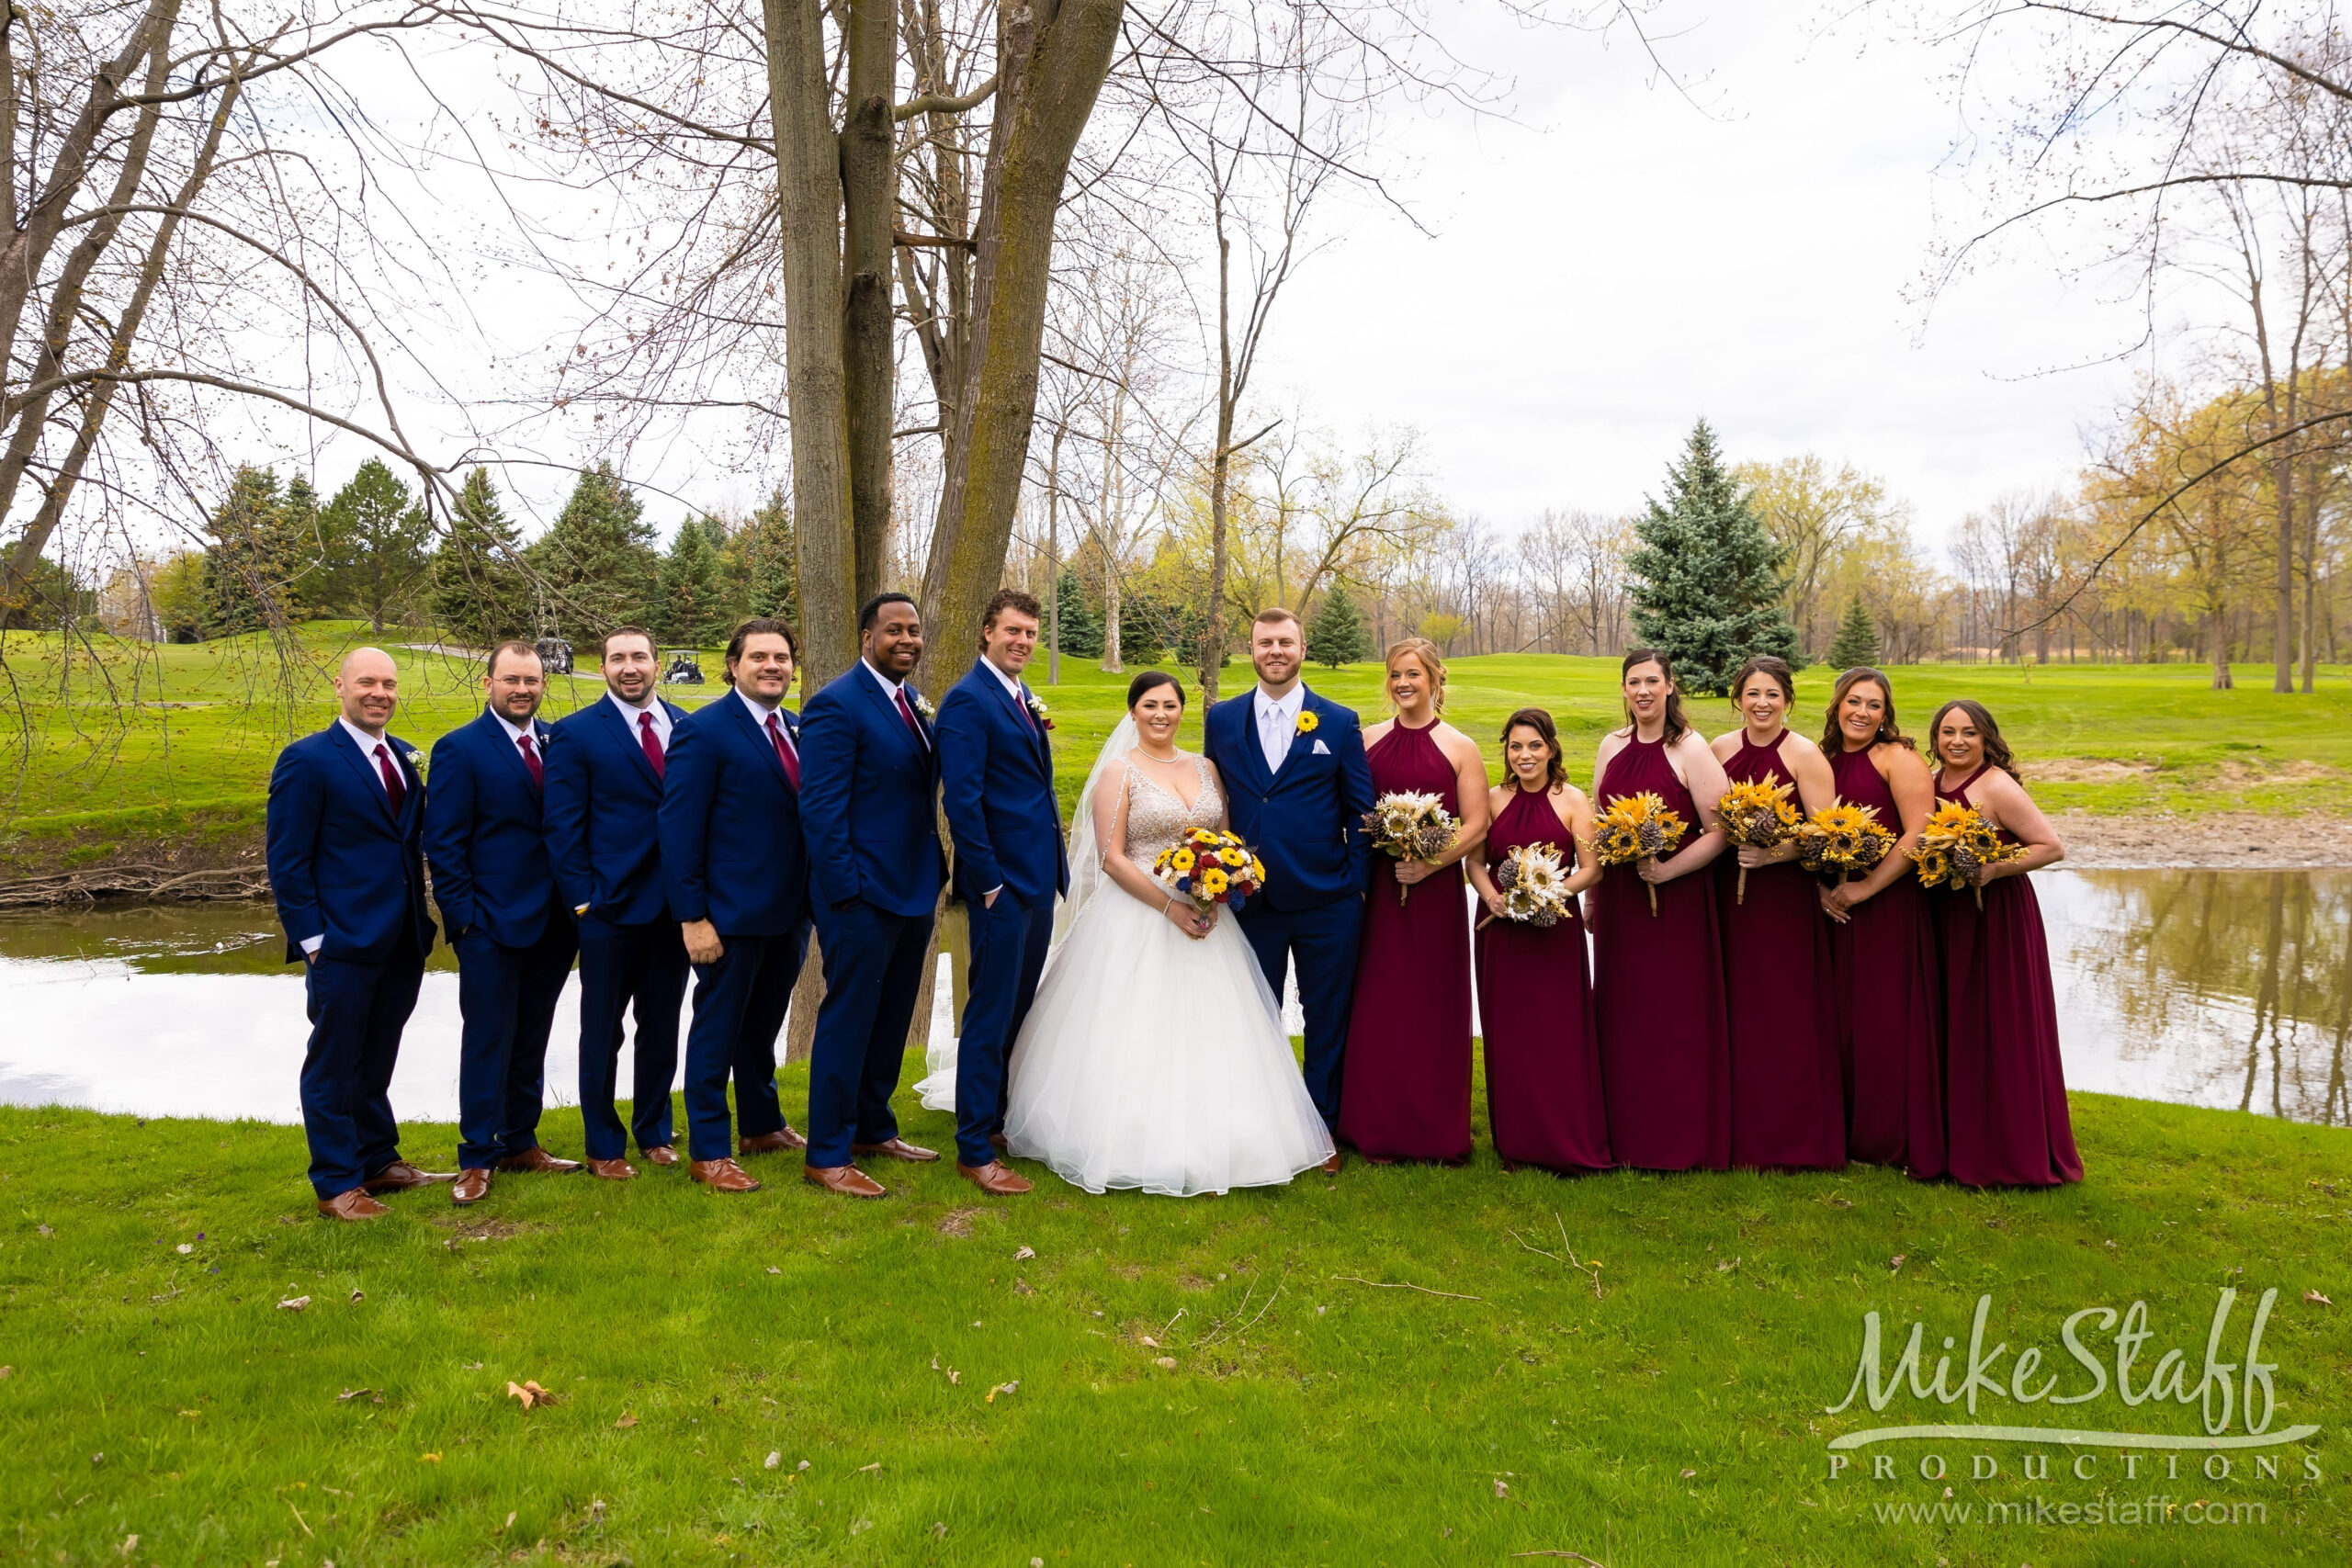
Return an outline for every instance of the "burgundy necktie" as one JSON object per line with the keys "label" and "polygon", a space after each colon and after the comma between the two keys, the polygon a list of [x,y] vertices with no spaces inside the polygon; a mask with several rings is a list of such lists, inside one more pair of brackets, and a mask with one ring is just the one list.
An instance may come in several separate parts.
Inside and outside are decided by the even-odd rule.
{"label": "burgundy necktie", "polygon": [[1041,733],[1035,716],[1025,697],[1025,694],[1016,691],[1014,694],[1015,704],[1026,724],[1034,735]]}
{"label": "burgundy necktie", "polygon": [[397,818],[404,807],[406,787],[401,773],[394,764],[388,748],[379,742],[375,749],[391,812]]}
{"label": "burgundy necktie", "polygon": [[778,715],[771,714],[767,719],[767,728],[790,785],[797,794],[800,786],[800,772],[796,753],[787,741]]}
{"label": "burgundy necktie", "polygon": [[543,764],[535,749],[533,737],[527,733],[517,738],[517,743],[522,751],[527,768],[537,786],[544,790],[544,771]]}
{"label": "burgundy necktie", "polygon": [[665,776],[665,758],[656,728],[653,715],[641,712],[639,719],[642,750],[658,780]]}
{"label": "burgundy necktie", "polygon": [[928,749],[928,741],[901,686],[896,690],[896,705],[903,719],[919,742]]}

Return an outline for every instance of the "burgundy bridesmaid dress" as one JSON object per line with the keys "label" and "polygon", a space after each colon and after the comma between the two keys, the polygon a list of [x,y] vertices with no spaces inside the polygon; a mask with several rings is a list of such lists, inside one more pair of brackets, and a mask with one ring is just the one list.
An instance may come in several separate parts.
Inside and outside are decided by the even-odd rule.
{"label": "burgundy bridesmaid dress", "polygon": [[[1599,928],[1595,935],[1595,1005],[1611,1150],[1621,1164],[1647,1169],[1729,1168],[1731,1156],[1729,1052],[1713,877],[1701,872],[1657,886],[1657,916],[1634,863],[1606,867],[1598,888]],[[1684,851],[1702,834],[1696,804],[1665,754],[1665,743],[1634,739],[1613,756],[1599,787],[1601,811],[1621,796],[1654,792],[1689,824]]]}
{"label": "burgundy bridesmaid dress", "polygon": [[[1496,918],[1477,931],[1477,982],[1490,1126],[1497,1153],[1506,1163],[1536,1165],[1562,1171],[1604,1169],[1612,1167],[1589,974],[1585,927],[1573,904],[1560,922],[1547,929]],[[1576,865],[1574,842],[1546,795],[1515,789],[1487,834],[1486,855],[1491,868],[1521,845],[1547,844],[1558,851],[1565,870]]]}
{"label": "burgundy bridesmaid dress", "polygon": [[[1836,1006],[1827,928],[1813,876],[1794,862],[1749,870],[1743,901],[1739,897],[1736,849],[1727,850],[1715,863],[1730,1050],[1731,1159],[1737,1168],[1838,1169],[1846,1162],[1844,1091],[1838,1056]],[[1789,733],[1784,728],[1770,747],[1758,748],[1746,738],[1724,769],[1730,781],[1786,784],[1795,800],[1795,776],[1780,753]]]}
{"label": "burgundy bridesmaid dress", "polygon": [[[1458,861],[1414,886],[1400,904],[1394,858],[1376,853],[1365,909],[1336,1136],[1366,1156],[1382,1159],[1466,1160],[1472,1153],[1471,959],[1464,874]],[[1461,818],[1454,767],[1433,738],[1434,724],[1417,731],[1399,723],[1366,751],[1374,788],[1380,794],[1408,791],[1440,795],[1448,812]]]}
{"label": "burgundy bridesmaid dress", "polygon": [[[1928,894],[1907,869],[1904,874],[1850,910],[1849,921],[1828,923],[1848,1126],[1846,1148],[1850,1158],[1903,1168],[1922,1180],[1944,1175],[1946,1163],[1939,953]],[[1900,836],[1904,827],[1892,793],[1865,750],[1842,750],[1829,759],[1840,800],[1875,809],[1880,822]]]}
{"label": "burgundy bridesmaid dress", "polygon": [[[2046,937],[2029,876],[2001,878],[1983,888],[1983,909],[1967,889],[1939,889],[1930,894],[1942,956],[1949,1171],[1954,1179],[1968,1186],[2051,1186],[2081,1180],[2084,1169],[2074,1142],[2064,1087]],[[1984,771],[1982,767],[1954,789],[1937,791],[1938,798],[1971,805],[1966,791]]]}

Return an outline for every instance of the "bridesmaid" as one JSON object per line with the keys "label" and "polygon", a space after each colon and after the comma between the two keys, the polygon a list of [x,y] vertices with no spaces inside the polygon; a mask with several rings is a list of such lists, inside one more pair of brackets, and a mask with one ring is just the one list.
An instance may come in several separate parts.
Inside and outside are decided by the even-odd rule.
{"label": "bridesmaid", "polygon": [[[1713,812],[1726,781],[1713,751],[1686,721],[1667,655],[1639,648],[1624,655],[1620,674],[1629,724],[1603,738],[1594,765],[1601,812],[1619,797],[1653,792],[1690,826],[1680,849],[1671,855],[1608,867],[1587,899],[1586,920],[1595,931],[1595,1012],[1606,1098],[1610,1148],[1622,1164],[1648,1169],[1729,1168],[1731,1147],[1728,1041],[1713,883],[1703,872],[1726,846]],[[1657,891],[1657,914],[1652,915],[1648,889]]]}
{"label": "bridesmaid", "polygon": [[2023,788],[1994,718],[1980,704],[1963,699],[1946,703],[1936,714],[1930,730],[1939,761],[1936,798],[1974,807],[2007,842],[2025,845],[2024,856],[1979,869],[1982,904],[1965,888],[1930,894],[1943,958],[1949,1168],[1953,1179],[1970,1186],[2049,1186],[2081,1180],[2084,1170],[2071,1134],[2046,938],[2028,872],[2058,862],[2065,852],[2054,830]]}
{"label": "bridesmaid", "polygon": [[[1505,1170],[1528,1163],[1563,1172],[1609,1168],[1611,1158],[1583,928],[1575,897],[1598,881],[1601,871],[1593,850],[1593,815],[1585,794],[1568,784],[1554,720],[1543,708],[1527,708],[1511,715],[1500,738],[1510,778],[1487,795],[1491,826],[1485,841],[1467,857],[1468,874],[1488,914],[1477,933],[1477,978],[1490,1129]],[[1572,874],[1563,885],[1571,900],[1560,922],[1547,929],[1510,920],[1491,870],[1521,845],[1551,845]]]}
{"label": "bridesmaid", "polygon": [[1896,847],[1866,876],[1821,889],[1820,905],[1829,919],[1849,1157],[1905,1169],[1917,1179],[1945,1173],[1939,968],[1932,917],[1905,852],[1917,843],[1933,804],[1934,787],[1927,762],[1899,727],[1889,678],[1875,669],[1857,666],[1837,682],[1823,739],[1840,800],[1874,808],[1879,821],[1898,834]]}
{"label": "bridesmaid", "polygon": [[[1732,1163],[1737,1167],[1790,1169],[1841,1168],[1845,1162],[1845,1112],[1827,923],[1821,916],[1814,880],[1796,862],[1797,842],[1792,839],[1768,851],[1744,846],[1716,861],[1716,904],[1721,921],[1730,1055]],[[1819,746],[1789,731],[1784,719],[1794,697],[1792,670],[1777,656],[1751,657],[1735,677],[1731,691],[1745,725],[1714,739],[1711,748],[1727,780],[1790,785],[1792,803],[1807,815],[1834,804],[1836,790],[1829,764]],[[1743,869],[1747,877],[1744,900],[1737,891]]]}
{"label": "bridesmaid", "polygon": [[1337,1136],[1375,1165],[1404,1158],[1464,1162],[1471,1156],[1471,970],[1468,914],[1460,862],[1484,840],[1488,820],[1486,773],[1476,741],[1442,720],[1446,671],[1433,643],[1410,637],[1392,645],[1386,654],[1387,693],[1396,716],[1365,730],[1366,752],[1376,794],[1408,791],[1440,795],[1461,828],[1449,849],[1430,863],[1374,855],[1348,1038]]}

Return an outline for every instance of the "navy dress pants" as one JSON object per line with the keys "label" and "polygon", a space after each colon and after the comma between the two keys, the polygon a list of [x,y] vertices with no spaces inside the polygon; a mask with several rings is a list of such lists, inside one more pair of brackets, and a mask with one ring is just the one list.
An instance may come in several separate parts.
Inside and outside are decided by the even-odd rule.
{"label": "navy dress pants", "polygon": [[[674,1144],[672,1090],[677,1074],[680,1016],[690,967],[678,922],[666,919],[643,925],[617,926],[591,919],[582,922],[580,938],[581,1008],[579,1089],[587,1158],[599,1160],[624,1157],[632,1135],[640,1151]],[[616,1104],[618,1057],[624,1038],[624,1018],[634,1008],[634,1045],[631,1118],[625,1127]]]}
{"label": "navy dress pants", "polygon": [[1000,893],[992,908],[975,898],[966,902],[970,946],[967,1000],[957,1043],[956,1073],[958,1161],[968,1167],[982,1167],[997,1157],[991,1140],[1003,1128],[1008,1057],[1035,997],[1049,947],[1054,921],[1052,903],[1036,908],[1019,904],[1007,890]]}
{"label": "navy dress pants", "polygon": [[528,947],[507,946],[479,931],[453,940],[459,964],[459,998],[462,1024],[459,1077],[459,1166],[483,1169],[537,1146],[537,1129],[543,1109],[545,1056],[555,1010],[577,949],[577,930],[570,920],[550,916],[539,942]]}
{"label": "navy dress pants", "polygon": [[735,1088],[734,1127],[745,1140],[779,1131],[786,1125],[775,1083],[775,1046],[806,953],[808,928],[805,922],[787,936],[746,936],[720,933],[723,953],[714,964],[695,965],[694,1011],[686,1048],[684,1094],[691,1160],[701,1162],[734,1156],[726,1087],[731,1076]]}
{"label": "navy dress pants", "polygon": [[1261,899],[1250,901],[1239,917],[1240,928],[1277,998],[1282,996],[1288,966],[1295,960],[1304,1021],[1304,1081],[1327,1126],[1336,1125],[1362,923],[1362,898],[1351,895],[1315,908],[1296,911],[1274,910]]}
{"label": "navy dress pants", "polygon": [[810,1075],[808,1165],[826,1169],[852,1163],[854,1145],[883,1144],[899,1134],[889,1101],[898,1086],[908,1032],[916,1004],[931,1000],[917,995],[931,936],[932,915],[895,916],[859,900],[819,915],[819,931],[827,990],[816,1024]]}
{"label": "navy dress pants", "polygon": [[355,1188],[401,1158],[389,1091],[405,1024],[413,1010],[424,970],[424,955],[412,951],[381,962],[357,962],[322,955],[310,962],[306,977],[307,1013],[312,1026],[300,1075],[300,1097],[310,1156],[309,1176],[318,1198],[325,1201]]}

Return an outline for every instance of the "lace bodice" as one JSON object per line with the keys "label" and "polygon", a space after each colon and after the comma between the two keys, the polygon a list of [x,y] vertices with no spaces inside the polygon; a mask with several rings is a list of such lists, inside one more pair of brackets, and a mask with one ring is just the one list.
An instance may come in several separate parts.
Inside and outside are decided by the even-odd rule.
{"label": "lace bodice", "polygon": [[1156,856],[1193,828],[1217,829],[1222,821],[1225,802],[1204,758],[1195,756],[1193,761],[1200,786],[1195,799],[1189,810],[1177,794],[1150,777],[1131,761],[1126,764],[1127,808],[1125,852],[1131,863],[1148,869]]}

